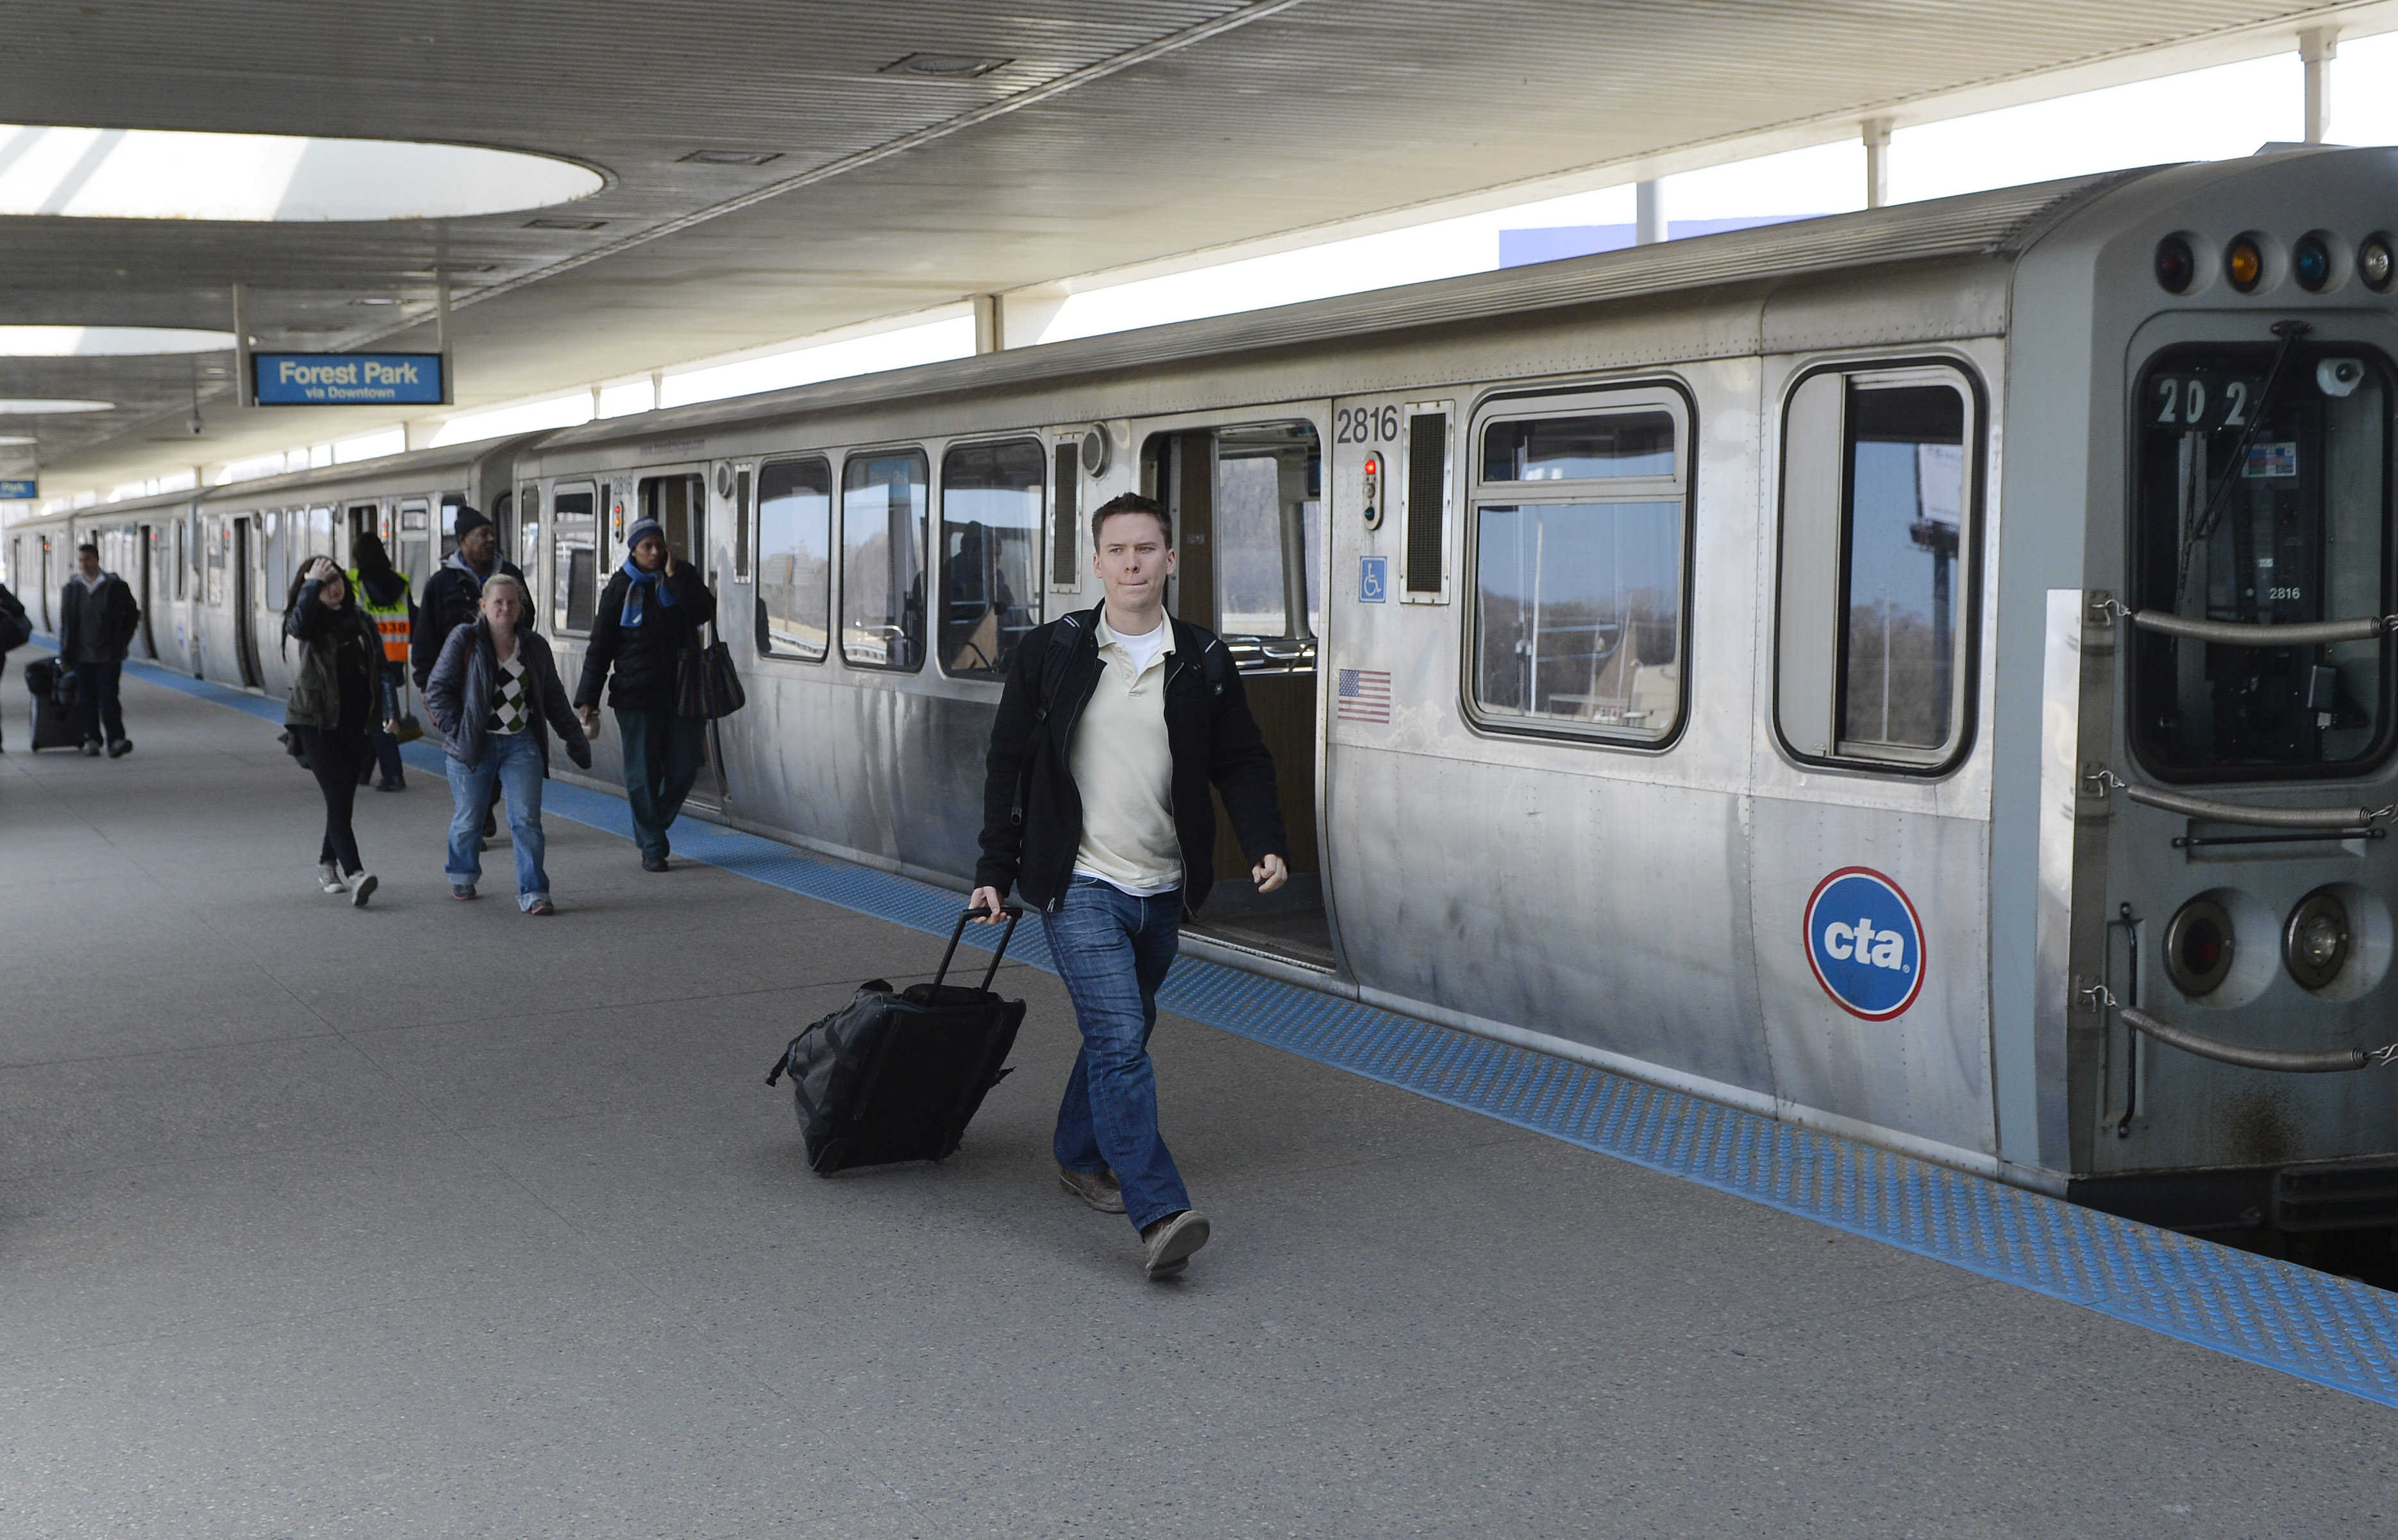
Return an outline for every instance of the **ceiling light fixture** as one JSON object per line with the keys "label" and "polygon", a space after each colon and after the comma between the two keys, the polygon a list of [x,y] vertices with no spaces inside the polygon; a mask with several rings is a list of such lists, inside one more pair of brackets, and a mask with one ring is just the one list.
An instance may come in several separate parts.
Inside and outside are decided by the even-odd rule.
{"label": "ceiling light fixture", "polygon": [[909,74],[936,78],[973,78],[988,74],[1014,61],[1012,58],[1004,58],[947,53],[914,52],[881,67],[877,73]]}
{"label": "ceiling light fixture", "polygon": [[231,351],[236,342],[230,331],[174,328],[0,325],[0,358],[47,358],[164,355]]}
{"label": "ceiling light fixture", "polygon": [[462,217],[547,207],[589,196],[606,184],[600,174],[583,166],[537,155],[469,146],[372,140],[0,124],[0,215],[259,222],[361,221]]}
{"label": "ceiling light fixture", "polygon": [[679,162],[707,165],[754,167],[766,165],[782,157],[782,152],[719,148],[696,150],[679,157]]}
{"label": "ceiling light fixture", "polygon": [[604,228],[607,222],[599,220],[584,221],[558,218],[537,218],[525,223],[525,228],[561,231],[587,232]]}
{"label": "ceiling light fixture", "polygon": [[0,416],[78,413],[114,410],[115,402],[75,399],[0,399]]}

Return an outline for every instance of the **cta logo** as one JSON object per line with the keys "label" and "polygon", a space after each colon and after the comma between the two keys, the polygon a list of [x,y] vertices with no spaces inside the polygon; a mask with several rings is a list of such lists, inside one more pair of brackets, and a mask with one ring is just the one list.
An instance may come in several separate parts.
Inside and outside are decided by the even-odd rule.
{"label": "cta logo", "polygon": [[1902,1014],[1913,1005],[1923,984],[1924,967],[1920,922],[1909,900],[1893,881],[1867,868],[1852,867],[1834,871],[1820,883],[1807,902],[1805,923],[1809,962],[1821,987],[1842,1009],[1867,1020],[1885,1020]]}

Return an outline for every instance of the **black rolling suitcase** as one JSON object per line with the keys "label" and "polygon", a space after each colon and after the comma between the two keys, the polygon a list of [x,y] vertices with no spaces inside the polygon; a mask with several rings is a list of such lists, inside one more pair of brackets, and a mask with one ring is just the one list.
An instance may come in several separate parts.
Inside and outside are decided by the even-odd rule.
{"label": "black rolling suitcase", "polygon": [[916,1160],[940,1160],[954,1151],[988,1091],[1009,1072],[1004,1065],[1025,1015],[1025,1002],[1003,1000],[990,989],[1022,911],[1009,906],[1006,927],[979,987],[946,986],[946,975],[973,909],[961,913],[935,981],[896,992],[882,979],[866,982],[849,1005],[814,1023],[791,1041],[765,1078],[769,1087],[789,1073],[811,1170],[823,1177],[849,1168]]}
{"label": "black rolling suitcase", "polygon": [[32,697],[30,723],[31,750],[79,747],[83,739],[78,682],[72,670],[58,660],[45,658],[28,662],[24,668],[25,682]]}

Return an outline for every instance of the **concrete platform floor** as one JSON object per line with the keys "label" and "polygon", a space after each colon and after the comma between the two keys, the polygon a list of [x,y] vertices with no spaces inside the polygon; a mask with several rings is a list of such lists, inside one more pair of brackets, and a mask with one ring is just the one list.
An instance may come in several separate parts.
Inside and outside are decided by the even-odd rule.
{"label": "concrete platform floor", "polygon": [[937,941],[702,866],[648,876],[622,841],[554,817],[548,858],[561,915],[522,919],[505,898],[451,902],[439,871],[447,791],[421,775],[405,795],[360,797],[361,842],[384,888],[363,913],[314,888],[319,801],[260,721],[128,678],[128,760],[24,753],[22,685],[9,669],[0,825],[0,1536],[2364,1536],[2398,1529],[2398,1412],[1169,1019],[1156,1043],[1169,1136],[1218,1236],[1180,1284],[1144,1284],[1129,1227],[1069,1200],[1052,1178],[1046,1129],[1075,1039],[1057,980],[1011,966],[1032,1008],[1008,1079],[950,1163],[816,1179],[804,1171],[789,1100],[759,1081],[784,1040],[871,973],[930,969]]}

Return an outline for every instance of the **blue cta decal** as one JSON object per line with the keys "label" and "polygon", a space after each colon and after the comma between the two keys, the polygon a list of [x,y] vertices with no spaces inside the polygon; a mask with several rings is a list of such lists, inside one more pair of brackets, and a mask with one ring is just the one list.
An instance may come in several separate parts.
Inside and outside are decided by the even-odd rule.
{"label": "blue cta decal", "polygon": [[1809,962],[1821,986],[1842,1009],[1867,1020],[1885,1020],[1902,1014],[1913,1005],[1923,984],[1922,927],[1910,901],[1894,882],[1871,869],[1852,867],[1834,871],[1816,886],[1804,910]]}

